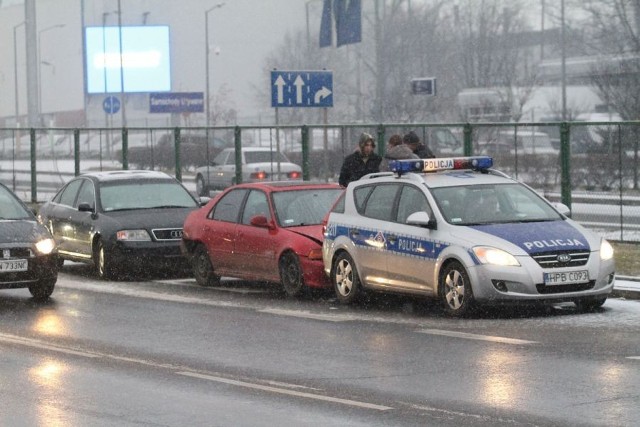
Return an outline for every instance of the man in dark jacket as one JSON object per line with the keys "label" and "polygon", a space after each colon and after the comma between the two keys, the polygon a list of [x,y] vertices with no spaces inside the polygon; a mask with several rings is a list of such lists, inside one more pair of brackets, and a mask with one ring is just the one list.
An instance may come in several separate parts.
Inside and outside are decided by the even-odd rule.
{"label": "man in dark jacket", "polygon": [[367,133],[362,133],[359,140],[359,149],[345,158],[341,170],[339,178],[339,184],[345,188],[349,182],[357,180],[367,174],[371,173],[378,172],[382,158],[374,152],[375,144],[373,137]]}
{"label": "man in dark jacket", "polygon": [[435,156],[431,150],[424,144],[421,143],[419,138],[415,132],[411,131],[403,136],[403,142],[409,146],[413,152],[415,154],[421,159],[435,158]]}
{"label": "man in dark jacket", "polygon": [[393,134],[390,138],[388,142],[388,146],[386,152],[382,161],[380,165],[380,172],[389,171],[389,162],[393,160],[412,159],[418,159],[418,156],[412,152],[411,148],[406,144],[404,144],[401,136],[397,134]]}

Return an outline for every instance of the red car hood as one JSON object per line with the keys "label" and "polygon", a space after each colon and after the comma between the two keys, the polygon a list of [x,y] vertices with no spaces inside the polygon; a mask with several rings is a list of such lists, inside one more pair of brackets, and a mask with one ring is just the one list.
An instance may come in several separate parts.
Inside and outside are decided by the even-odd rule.
{"label": "red car hood", "polygon": [[286,229],[292,232],[309,238],[316,241],[321,245],[324,238],[322,230],[324,226],[320,225],[310,225],[306,226],[302,226],[288,227]]}

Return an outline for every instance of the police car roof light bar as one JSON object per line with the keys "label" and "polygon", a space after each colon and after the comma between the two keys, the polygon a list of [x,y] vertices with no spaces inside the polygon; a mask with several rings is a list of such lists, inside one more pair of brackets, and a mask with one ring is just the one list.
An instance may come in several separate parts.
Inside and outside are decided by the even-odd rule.
{"label": "police car roof light bar", "polygon": [[493,166],[493,158],[486,156],[474,156],[472,157],[442,158],[411,160],[397,160],[389,162],[389,167],[391,171],[401,175],[407,172],[434,172],[448,170],[477,170],[479,171],[488,169]]}

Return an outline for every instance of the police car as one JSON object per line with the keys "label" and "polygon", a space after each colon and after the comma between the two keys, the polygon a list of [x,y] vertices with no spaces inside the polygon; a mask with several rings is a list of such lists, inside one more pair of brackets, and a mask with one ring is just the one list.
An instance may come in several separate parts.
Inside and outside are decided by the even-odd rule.
{"label": "police car", "polygon": [[343,303],[352,303],[366,290],[387,291],[435,297],[442,301],[447,314],[460,317],[477,305],[517,302],[573,302],[584,311],[601,306],[612,291],[615,279],[613,249],[608,242],[570,219],[568,208],[562,204],[551,204],[527,186],[492,168],[493,158],[479,156],[389,162],[392,172],[371,174],[351,183],[326,218],[323,247],[324,270],[329,276],[339,301]]}

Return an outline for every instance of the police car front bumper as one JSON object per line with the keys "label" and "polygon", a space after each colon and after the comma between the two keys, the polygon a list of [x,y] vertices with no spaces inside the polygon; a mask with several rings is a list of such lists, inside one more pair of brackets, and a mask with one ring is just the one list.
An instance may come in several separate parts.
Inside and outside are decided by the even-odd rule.
{"label": "police car front bumper", "polygon": [[[590,256],[586,265],[567,268],[542,268],[532,257],[518,257],[521,266],[511,266],[507,267],[482,264],[469,267],[468,271],[472,285],[474,297],[479,302],[539,301],[570,301],[586,297],[605,297],[612,292],[615,280],[614,264],[613,260],[601,261],[598,252],[593,252]],[[575,283],[568,281],[557,283],[545,282],[545,278],[556,273],[570,278],[574,277],[579,278]],[[589,273],[587,278],[584,272]]]}

